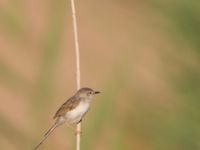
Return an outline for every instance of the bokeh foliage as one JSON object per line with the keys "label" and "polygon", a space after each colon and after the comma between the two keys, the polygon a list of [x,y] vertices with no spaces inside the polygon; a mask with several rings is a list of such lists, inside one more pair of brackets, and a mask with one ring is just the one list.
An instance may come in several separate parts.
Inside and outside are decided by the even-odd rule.
{"label": "bokeh foliage", "polygon": [[[123,149],[131,150],[135,149],[142,150],[196,150],[200,149],[200,101],[200,62],[199,53],[200,43],[199,39],[200,31],[200,3],[196,0],[180,0],[170,1],[146,0],[141,2],[128,0],[106,1],[101,2],[89,0],[82,2],[77,1],[80,35],[82,84],[86,86],[92,86],[103,91],[95,100],[89,114],[83,122],[82,149],[87,150],[97,149],[119,150]],[[75,89],[75,85],[72,85],[71,76],[75,76],[73,43],[69,5],[69,1],[61,0],[46,0],[42,2],[38,1],[33,2],[21,0],[6,0],[0,3],[0,56],[0,87],[1,91],[0,140],[0,149],[31,149],[41,137],[46,128],[50,126],[52,113]],[[75,141],[74,133],[65,127],[60,127],[40,149],[74,149]],[[35,37],[31,33],[32,29],[29,21],[32,19],[26,11],[28,5],[36,17],[41,15],[39,9],[44,9],[46,14],[42,29],[36,28],[38,31]],[[32,8],[31,4],[37,6]],[[68,47],[70,41],[72,45]]]}

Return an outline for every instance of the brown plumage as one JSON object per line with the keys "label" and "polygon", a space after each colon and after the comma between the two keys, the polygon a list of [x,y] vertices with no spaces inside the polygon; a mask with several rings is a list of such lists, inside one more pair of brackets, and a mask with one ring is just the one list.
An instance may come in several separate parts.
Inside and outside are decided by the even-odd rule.
{"label": "brown plumage", "polygon": [[74,96],[72,97],[65,102],[57,111],[54,116],[53,119],[55,119],[61,116],[64,116],[66,112],[67,112],[74,109],[80,102],[81,100],[81,98],[76,97],[78,96]]}

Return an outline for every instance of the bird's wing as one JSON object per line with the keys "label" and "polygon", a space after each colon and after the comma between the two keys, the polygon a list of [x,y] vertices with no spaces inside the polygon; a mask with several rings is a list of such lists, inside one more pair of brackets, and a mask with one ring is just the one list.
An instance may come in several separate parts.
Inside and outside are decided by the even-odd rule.
{"label": "bird's wing", "polygon": [[56,118],[62,116],[64,116],[66,112],[67,112],[73,109],[80,103],[81,99],[79,98],[77,98],[74,96],[69,99],[58,109],[53,118],[55,119]]}

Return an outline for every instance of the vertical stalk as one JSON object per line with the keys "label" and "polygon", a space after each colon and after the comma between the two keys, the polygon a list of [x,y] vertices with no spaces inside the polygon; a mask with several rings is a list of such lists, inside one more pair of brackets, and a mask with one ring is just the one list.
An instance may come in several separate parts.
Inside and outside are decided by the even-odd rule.
{"label": "vertical stalk", "polygon": [[[74,0],[71,0],[71,8],[72,12],[73,26],[74,40],[75,44],[76,60],[76,82],[77,90],[80,89],[80,52],[79,48],[78,35],[77,23],[76,12]],[[81,123],[79,123],[78,125],[77,123],[76,132],[76,150],[80,150],[80,139],[81,127]]]}

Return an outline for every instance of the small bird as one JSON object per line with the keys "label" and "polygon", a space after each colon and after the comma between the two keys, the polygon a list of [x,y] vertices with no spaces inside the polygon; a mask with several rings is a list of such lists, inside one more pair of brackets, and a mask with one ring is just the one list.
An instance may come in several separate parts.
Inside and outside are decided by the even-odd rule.
{"label": "small bird", "polygon": [[39,143],[34,149],[35,150],[39,147],[56,128],[65,123],[70,124],[76,124],[80,123],[85,115],[88,111],[92,101],[93,95],[101,93],[98,91],[94,91],[93,89],[89,88],[81,88],[58,109],[53,118],[55,119],[55,123],[52,126],[44,135],[44,136]]}

